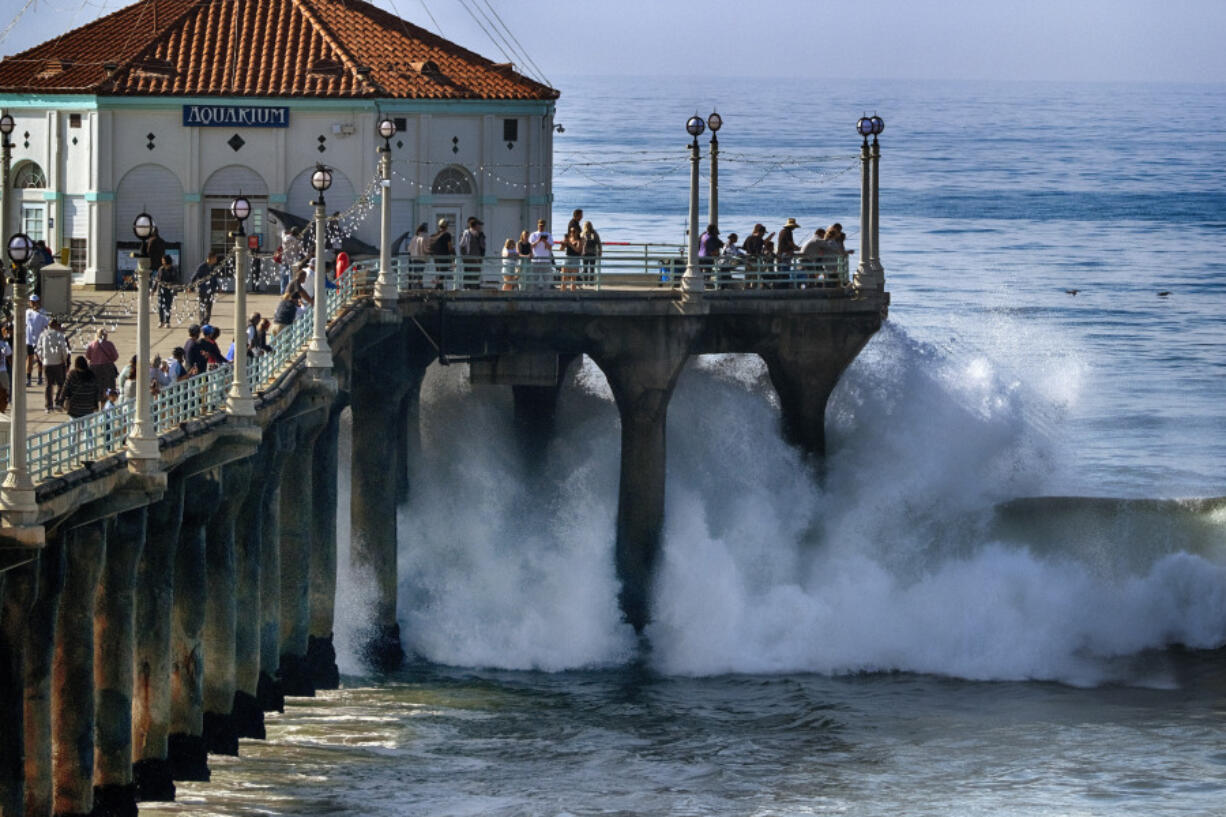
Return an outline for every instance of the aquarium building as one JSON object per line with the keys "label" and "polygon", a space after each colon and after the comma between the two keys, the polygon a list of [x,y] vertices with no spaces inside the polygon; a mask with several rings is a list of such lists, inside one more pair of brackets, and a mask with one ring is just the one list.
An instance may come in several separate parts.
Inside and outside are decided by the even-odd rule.
{"label": "aquarium building", "polygon": [[394,238],[443,218],[461,226],[470,215],[483,219],[490,248],[551,213],[553,114],[558,91],[518,73],[512,65],[493,62],[360,0],[141,0],[105,17],[0,61],[0,104],[14,119],[4,236],[20,231],[69,252],[76,284],[113,287],[122,269],[129,267],[133,218],[143,210],[153,215],[167,244],[188,269],[227,243],[229,202],[240,193],[251,200],[254,212],[247,228],[267,251],[276,246],[284,216],[309,218],[314,194],[308,178],[318,162],[333,168],[333,185],[326,195],[327,211],[349,214],[339,222],[358,239],[378,244],[378,218],[362,219],[381,190],[376,181],[380,118],[393,119],[391,200]]}

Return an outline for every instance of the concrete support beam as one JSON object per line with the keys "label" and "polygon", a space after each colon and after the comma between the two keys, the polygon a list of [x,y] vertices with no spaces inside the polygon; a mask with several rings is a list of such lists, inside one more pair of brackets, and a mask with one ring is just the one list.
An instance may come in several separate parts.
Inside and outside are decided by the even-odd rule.
{"label": "concrete support beam", "polygon": [[171,701],[168,755],[174,780],[210,780],[203,734],[203,685],[204,657],[203,632],[207,603],[206,530],[220,500],[220,480],[218,471],[214,470],[188,477],[185,484],[183,514],[175,563],[171,638]]}
{"label": "concrete support beam", "polygon": [[769,374],[780,400],[783,433],[787,440],[813,456],[825,455],[825,411],[829,397],[843,372],[867,342],[875,330],[865,331],[861,325],[851,322],[812,322],[787,322],[758,352],[768,366]]}
{"label": "concrete support beam", "polygon": [[25,741],[24,722],[24,628],[27,617],[38,599],[38,562],[27,562],[0,574],[0,716],[4,732],[0,740],[0,815],[22,815],[24,806]]}
{"label": "concrete support beam", "polygon": [[27,816],[52,814],[53,802],[52,744],[52,674],[59,603],[64,584],[65,561],[63,535],[57,533],[49,538],[48,545],[39,556],[38,597],[26,620],[25,632],[24,669],[25,697],[24,707],[25,761],[25,807]]}
{"label": "concrete support beam", "polygon": [[316,411],[294,419],[295,442],[287,458],[284,473],[293,477],[282,482],[280,497],[280,527],[281,599],[279,660],[279,676],[285,696],[314,696],[315,690],[307,662],[309,633],[312,547],[315,532],[313,528],[314,480],[319,476],[318,465],[315,461],[315,442],[327,420],[325,411]]}
{"label": "concrete support beam", "polygon": [[97,521],[68,531],[64,590],[60,598],[55,641],[52,688],[53,815],[88,815],[94,807],[93,788],[95,733],[94,640],[95,595],[106,554],[106,523]]}
{"label": "concrete support beam", "polygon": [[512,385],[515,428],[521,450],[527,462],[536,463],[543,461],[544,452],[553,436],[558,396],[570,365],[577,356],[564,354],[558,358],[556,382],[552,386]]}
{"label": "concrete support beam", "polygon": [[688,356],[689,334],[658,325],[655,332],[646,332],[637,338],[623,337],[620,348],[594,353],[592,357],[605,374],[615,398],[621,421],[621,456],[615,561],[622,586],[619,599],[625,619],[641,632],[649,621],[652,578],[659,551],[663,527],[666,465],[665,434],[668,402]]}
{"label": "concrete support beam", "polygon": [[206,750],[211,753],[238,755],[238,735],[231,716],[236,688],[236,640],[237,618],[235,532],[238,510],[246,496],[252,477],[252,464],[248,459],[231,462],[221,469],[221,495],[215,512],[207,525],[205,554],[207,599],[203,635],[204,662],[203,693],[203,733]]}
{"label": "concrete support beam", "polygon": [[388,446],[387,441],[409,440],[397,430],[406,422],[401,412],[402,400],[419,389],[429,358],[411,359],[397,343],[402,337],[398,335],[369,347],[364,355],[355,355],[352,377],[351,533],[350,550],[351,562],[359,580],[373,582],[375,596],[369,632],[361,649],[365,662],[375,671],[388,671],[401,666],[404,656],[396,613],[397,583],[397,529],[396,518],[398,478],[388,478],[408,467],[402,459],[404,446]]}
{"label": "concrete support beam", "polygon": [[133,709],[133,774],[139,801],[174,801],[175,791],[168,752],[171,700],[171,626],[173,610],[175,567],[183,512],[185,480],[172,472],[162,499],[148,507],[146,545],[137,566],[136,591]]}
{"label": "concrete support beam", "polygon": [[231,717],[236,736],[263,739],[265,735],[264,714],[258,700],[260,669],[260,583],[262,558],[263,502],[276,440],[275,434],[266,434],[257,452],[251,459],[252,478],[235,519],[235,601],[238,612],[235,627],[235,687]]}
{"label": "concrete support beam", "polygon": [[135,607],[135,579],[138,561],[145,545],[148,509],[140,508],[118,514],[110,524],[106,544],[106,558],[95,601],[94,636],[96,645],[93,668],[96,691],[96,735],[94,789],[95,814],[136,817],[137,791],[133,780],[132,751],[133,671]]}
{"label": "concrete support beam", "polygon": [[315,442],[312,483],[309,623],[307,653],[307,667],[314,689],[335,689],[339,687],[339,674],[333,640],[337,575],[338,438],[341,413],[346,404],[338,400],[329,411],[327,420]]}

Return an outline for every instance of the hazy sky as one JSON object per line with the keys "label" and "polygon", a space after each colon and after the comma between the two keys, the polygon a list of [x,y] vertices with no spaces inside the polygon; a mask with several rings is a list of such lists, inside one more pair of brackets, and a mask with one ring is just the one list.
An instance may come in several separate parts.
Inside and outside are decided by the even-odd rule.
{"label": "hazy sky", "polygon": [[[474,21],[469,9],[496,10],[548,78],[578,74],[763,76],[818,80],[830,78],[911,78],[1225,82],[1226,78],[1226,0],[869,0],[863,3],[820,0],[706,0],[700,3],[663,0],[375,0],[376,4],[499,62],[506,58]],[[0,33],[16,20],[0,44],[0,54],[12,54],[127,4],[122,0],[0,0]]]}

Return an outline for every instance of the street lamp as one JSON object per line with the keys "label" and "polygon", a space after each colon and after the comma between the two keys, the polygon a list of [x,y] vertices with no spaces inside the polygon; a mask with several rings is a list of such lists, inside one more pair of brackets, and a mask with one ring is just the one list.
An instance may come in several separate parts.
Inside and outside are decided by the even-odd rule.
{"label": "street lamp", "polygon": [[712,112],[707,119],[707,126],[711,132],[710,149],[710,183],[709,206],[709,224],[714,225],[718,228],[718,144],[717,133],[722,125],[722,117],[716,112]]}
{"label": "street lamp", "polygon": [[160,457],[156,432],[152,419],[149,379],[151,351],[150,344],[149,292],[150,286],[150,260],[146,243],[156,232],[156,222],[148,212],[141,212],[135,218],[132,225],[133,233],[141,243],[139,251],[134,254],[137,262],[137,360],[136,364],[137,386],[135,393],[135,415],[127,442],[129,467],[138,472],[149,473],[155,470]]}
{"label": "street lamp", "polygon": [[11,197],[10,192],[11,153],[13,145],[8,140],[15,127],[15,121],[9,113],[5,112],[0,115],[0,235],[6,234],[8,229],[8,214]]}
{"label": "street lamp", "polygon": [[377,124],[377,132],[384,140],[384,144],[379,150],[380,154],[379,165],[381,192],[380,235],[380,255],[379,270],[375,285],[374,297],[377,305],[382,308],[394,307],[398,295],[398,291],[391,267],[390,233],[391,227],[391,154],[390,139],[398,132],[395,123],[392,119],[385,117]]}
{"label": "street lamp", "polygon": [[315,230],[315,257],[313,321],[313,332],[306,355],[307,368],[330,369],[332,365],[331,353],[326,336],[326,322],[327,312],[325,271],[326,217],[324,193],[332,186],[332,169],[318,163],[310,178],[311,185],[317,194],[314,204]]}
{"label": "street lamp", "polygon": [[14,311],[13,340],[13,384],[10,417],[9,463],[0,494],[0,504],[6,513],[15,515],[9,524],[33,524],[39,511],[27,467],[27,429],[26,390],[20,387],[19,373],[24,372],[26,357],[26,264],[34,251],[33,241],[23,232],[10,237],[6,246],[8,257],[12,263]]}
{"label": "street lamp", "polygon": [[682,280],[682,290],[687,296],[700,297],[704,287],[704,282],[697,264],[698,240],[698,195],[700,150],[697,137],[705,130],[706,125],[701,117],[694,115],[687,120],[686,131],[692,138],[690,149],[691,175],[689,209],[689,227],[686,268]]}
{"label": "street lamp", "polygon": [[246,293],[249,270],[249,253],[246,241],[245,222],[252,212],[250,201],[240,194],[231,202],[230,211],[238,226],[232,235],[234,239],[234,285],[235,296],[234,355],[231,384],[227,396],[227,411],[233,417],[253,418],[256,414],[247,374],[247,338]]}
{"label": "street lamp", "polygon": [[870,185],[871,190],[870,217],[871,232],[870,239],[871,249],[869,261],[874,276],[879,285],[884,289],[884,270],[879,259],[879,211],[878,207],[879,187],[879,167],[880,149],[877,136],[884,131],[884,120],[875,114],[870,119],[872,135]]}
{"label": "street lamp", "polygon": [[876,283],[872,275],[872,269],[869,259],[871,252],[871,203],[870,180],[870,160],[871,156],[868,138],[873,132],[872,119],[866,115],[860,118],[856,124],[857,133],[863,137],[860,155],[862,178],[860,209],[860,256],[855,276],[855,283],[858,288],[874,288]]}

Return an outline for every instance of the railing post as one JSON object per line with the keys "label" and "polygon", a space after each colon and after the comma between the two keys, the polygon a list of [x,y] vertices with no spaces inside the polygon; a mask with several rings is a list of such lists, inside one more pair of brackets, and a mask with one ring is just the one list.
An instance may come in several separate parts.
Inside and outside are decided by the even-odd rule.
{"label": "railing post", "polygon": [[248,274],[249,256],[245,240],[244,230],[240,227],[234,234],[234,274],[235,278],[234,355],[231,383],[226,402],[226,410],[233,417],[254,417],[256,413],[250,387],[248,375],[247,344],[246,290]]}
{"label": "railing post", "polygon": [[380,236],[380,251],[379,270],[374,293],[376,304],[381,308],[392,308],[397,301],[398,289],[391,266],[390,228],[391,220],[391,151],[389,146],[379,147],[380,155],[379,164],[381,192]]}
{"label": "railing post", "polygon": [[149,301],[150,271],[148,253],[142,248],[137,258],[137,350],[135,404],[135,415],[127,442],[127,452],[129,467],[133,470],[141,472],[156,470],[160,456],[156,431],[153,425],[149,382],[150,372],[150,332]]}
{"label": "railing post", "polygon": [[872,269],[869,259],[871,252],[870,170],[870,150],[866,135],[862,144],[860,155],[862,178],[860,217],[860,256],[855,277],[855,285],[859,288],[870,288],[874,285]]}

